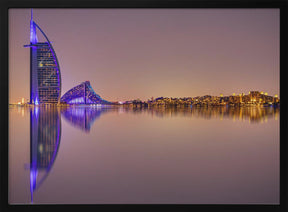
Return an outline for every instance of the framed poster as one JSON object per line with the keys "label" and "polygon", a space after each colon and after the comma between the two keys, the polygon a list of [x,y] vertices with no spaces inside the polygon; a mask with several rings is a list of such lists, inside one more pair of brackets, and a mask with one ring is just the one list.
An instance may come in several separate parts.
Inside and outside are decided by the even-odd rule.
{"label": "framed poster", "polygon": [[282,139],[286,137],[284,128],[286,119],[280,110],[285,104],[286,94],[280,93],[280,57],[282,71],[282,57],[286,52],[280,52],[280,30],[287,5],[280,1],[273,4],[269,7],[265,4],[257,6],[239,2],[235,6],[219,2],[219,6],[209,3],[189,3],[182,1],[175,3],[148,2],[132,3],[75,2],[69,6],[63,3],[7,4],[3,10],[7,23],[7,49],[8,85],[7,143],[3,144],[7,152],[7,188],[7,197],[4,201],[6,209],[65,207],[135,210],[203,210],[246,210],[283,211],[287,206],[280,189],[285,183],[280,176],[280,160],[281,164],[281,175],[286,173],[282,169],[285,146]]}

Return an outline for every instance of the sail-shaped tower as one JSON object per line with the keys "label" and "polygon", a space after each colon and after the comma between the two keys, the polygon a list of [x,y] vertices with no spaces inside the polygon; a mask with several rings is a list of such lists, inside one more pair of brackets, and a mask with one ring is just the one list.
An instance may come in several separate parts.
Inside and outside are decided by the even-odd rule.
{"label": "sail-shaped tower", "polygon": [[[44,103],[59,103],[61,95],[61,76],[59,64],[56,54],[51,43],[46,35],[40,27],[34,22],[33,17],[33,9],[31,9],[30,32],[30,45],[24,45],[24,47],[30,47],[30,103],[36,105]],[[37,28],[46,40],[43,42],[39,42],[37,36]]]}

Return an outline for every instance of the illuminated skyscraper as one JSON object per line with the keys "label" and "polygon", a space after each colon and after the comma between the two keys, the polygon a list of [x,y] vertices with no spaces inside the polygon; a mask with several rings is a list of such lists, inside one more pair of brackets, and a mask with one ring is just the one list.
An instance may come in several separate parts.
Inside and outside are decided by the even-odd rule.
{"label": "illuminated skyscraper", "polygon": [[[61,77],[59,64],[54,50],[51,43],[46,35],[42,30],[33,20],[33,11],[31,8],[30,33],[30,45],[24,45],[24,47],[30,47],[30,104],[53,103],[59,103],[61,95]],[[36,28],[40,31],[46,40],[45,42],[38,42],[37,34],[36,33]]]}

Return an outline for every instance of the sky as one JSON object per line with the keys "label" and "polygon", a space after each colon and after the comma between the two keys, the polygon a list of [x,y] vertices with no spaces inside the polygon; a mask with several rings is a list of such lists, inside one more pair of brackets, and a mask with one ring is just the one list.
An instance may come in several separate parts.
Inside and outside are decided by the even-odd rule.
{"label": "sky", "polygon": [[[192,97],[204,95],[211,95],[215,96],[245,93],[255,90],[266,92],[270,95],[279,95],[280,85],[280,14],[279,9],[56,9],[33,9],[33,18],[51,41],[59,62],[62,81],[62,89],[61,96],[73,87],[85,81],[89,80],[95,92],[104,99],[110,101],[125,101],[140,98],[143,102],[152,97]],[[9,103],[18,103],[22,98],[26,100],[30,98],[30,50],[22,46],[29,43],[30,19],[31,9],[9,9]],[[38,30],[38,41],[45,41]]]}

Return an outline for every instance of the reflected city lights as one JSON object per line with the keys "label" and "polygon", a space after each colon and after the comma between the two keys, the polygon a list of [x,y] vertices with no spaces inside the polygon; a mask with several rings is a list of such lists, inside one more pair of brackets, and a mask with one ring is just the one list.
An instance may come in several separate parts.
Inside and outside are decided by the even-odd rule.
{"label": "reflected city lights", "polygon": [[194,118],[203,118],[208,120],[211,119],[218,119],[220,120],[227,119],[242,121],[249,120],[249,123],[261,123],[261,120],[268,121],[268,119],[273,118],[277,121],[280,114],[280,108],[278,107],[274,108],[274,107],[219,107],[187,107],[177,108],[173,107],[167,108],[163,107],[143,108],[135,108],[127,107],[123,109],[126,112],[140,113],[146,111],[148,114],[163,118],[168,117],[182,116]]}
{"label": "reflected city lights", "polygon": [[123,106],[103,107],[100,108],[91,106],[87,107],[52,107],[36,106],[32,107],[14,106],[20,116],[26,115],[29,110],[30,112],[30,184],[31,203],[37,202],[35,193],[47,177],[55,161],[59,148],[61,136],[61,119],[62,117],[73,126],[85,132],[90,132],[91,128],[95,121],[100,119],[101,114],[107,114],[111,112],[118,114],[132,114],[137,115],[142,114],[159,119],[169,119],[177,117],[190,118],[197,122],[197,119],[202,119],[206,121],[212,120],[227,121],[231,121],[232,125],[240,121],[246,121],[252,124],[267,124],[269,120],[275,121],[279,120],[280,112],[280,107],[220,107],[199,107],[195,106],[191,107],[157,107],[147,108],[127,107]]}

